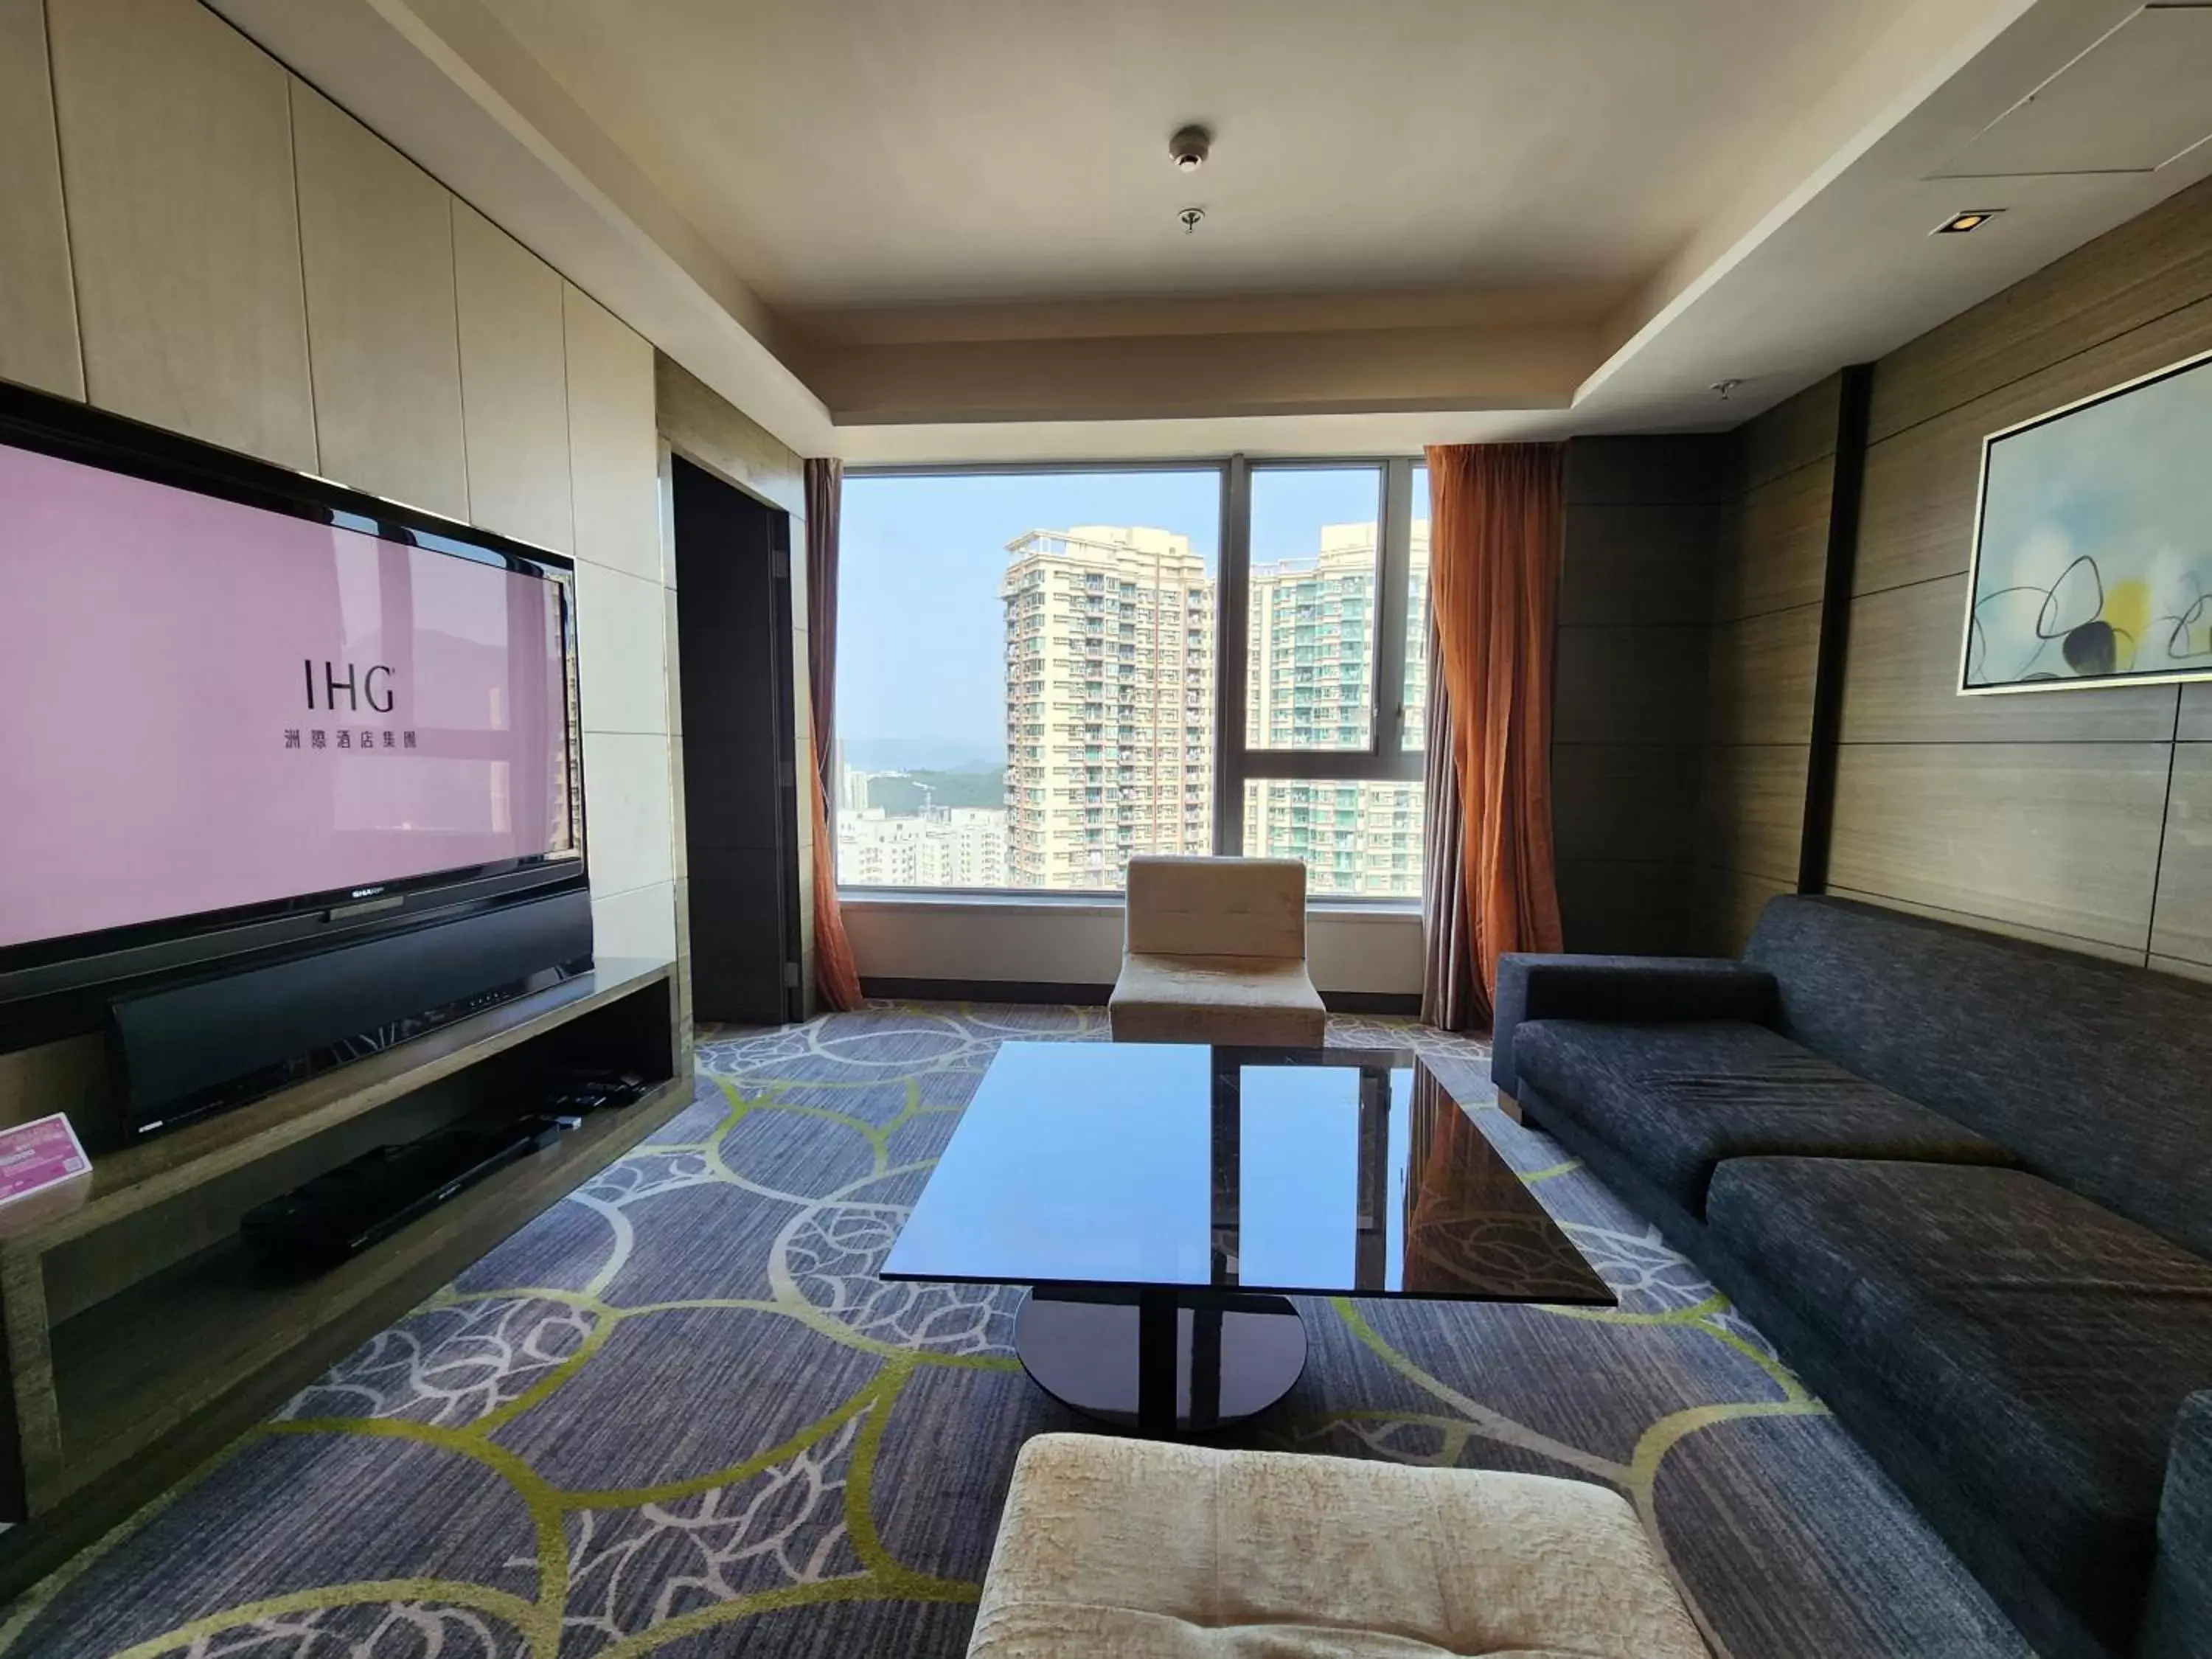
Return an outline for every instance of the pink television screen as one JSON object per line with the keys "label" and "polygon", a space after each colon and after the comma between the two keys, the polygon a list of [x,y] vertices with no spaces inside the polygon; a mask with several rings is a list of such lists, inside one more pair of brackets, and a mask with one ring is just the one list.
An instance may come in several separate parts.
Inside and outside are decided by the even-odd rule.
{"label": "pink television screen", "polygon": [[354,529],[11,446],[0,447],[0,949],[307,899],[348,902],[449,872],[578,856],[565,584],[546,566],[396,529],[365,519]]}

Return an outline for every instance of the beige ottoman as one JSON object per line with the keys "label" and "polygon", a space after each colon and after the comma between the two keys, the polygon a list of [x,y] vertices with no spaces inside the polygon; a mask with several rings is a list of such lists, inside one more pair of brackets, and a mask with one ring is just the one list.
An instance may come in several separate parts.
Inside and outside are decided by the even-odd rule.
{"label": "beige ottoman", "polygon": [[1086,1435],[1047,1435],[1030,1440],[1019,1457],[968,1652],[976,1659],[1415,1659],[1415,1656],[1485,1655],[1495,1659],[1705,1659],[1706,1650],[1626,1500],[1605,1487],[1545,1477],[1415,1467],[1334,1457],[1242,1452]]}

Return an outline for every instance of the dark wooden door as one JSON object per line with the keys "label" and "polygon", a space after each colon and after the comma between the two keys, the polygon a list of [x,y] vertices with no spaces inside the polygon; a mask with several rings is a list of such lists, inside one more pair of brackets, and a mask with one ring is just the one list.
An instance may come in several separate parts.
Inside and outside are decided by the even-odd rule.
{"label": "dark wooden door", "polygon": [[797,767],[789,517],[678,457],[672,464],[680,691],[694,1008],[700,1021],[779,1024],[801,1017]]}

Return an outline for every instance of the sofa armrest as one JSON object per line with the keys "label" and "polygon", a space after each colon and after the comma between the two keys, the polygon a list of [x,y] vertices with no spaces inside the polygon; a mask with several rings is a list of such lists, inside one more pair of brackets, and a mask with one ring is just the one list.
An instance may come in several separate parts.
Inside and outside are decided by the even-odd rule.
{"label": "sofa armrest", "polygon": [[2135,1650],[2139,1659],[2212,1659],[2212,1389],[2196,1393],[2185,1401],[2176,1418],[2159,1514],[2152,1585]]}
{"label": "sofa armrest", "polygon": [[1503,1093],[1517,1095],[1519,1082],[1514,1060],[1514,1030],[1522,1021],[1548,1018],[1638,1021],[1734,1019],[1773,1025],[1778,1018],[1778,992],[1772,975],[1729,958],[1633,957],[1509,953],[1499,957],[1493,1017],[1492,1075]]}

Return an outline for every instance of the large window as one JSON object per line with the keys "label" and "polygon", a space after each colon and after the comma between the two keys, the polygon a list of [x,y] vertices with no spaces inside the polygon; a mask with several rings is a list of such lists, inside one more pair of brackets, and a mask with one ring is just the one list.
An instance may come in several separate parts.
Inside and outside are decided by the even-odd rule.
{"label": "large window", "polygon": [[1419,890],[1421,707],[1425,693],[1426,524],[1413,518],[1418,469],[1407,462],[1283,465],[1233,461],[1191,468],[848,473],[842,498],[834,821],[839,881],[847,887],[1114,890],[1133,854],[1233,851],[1305,859],[1316,896],[1410,896]]}

